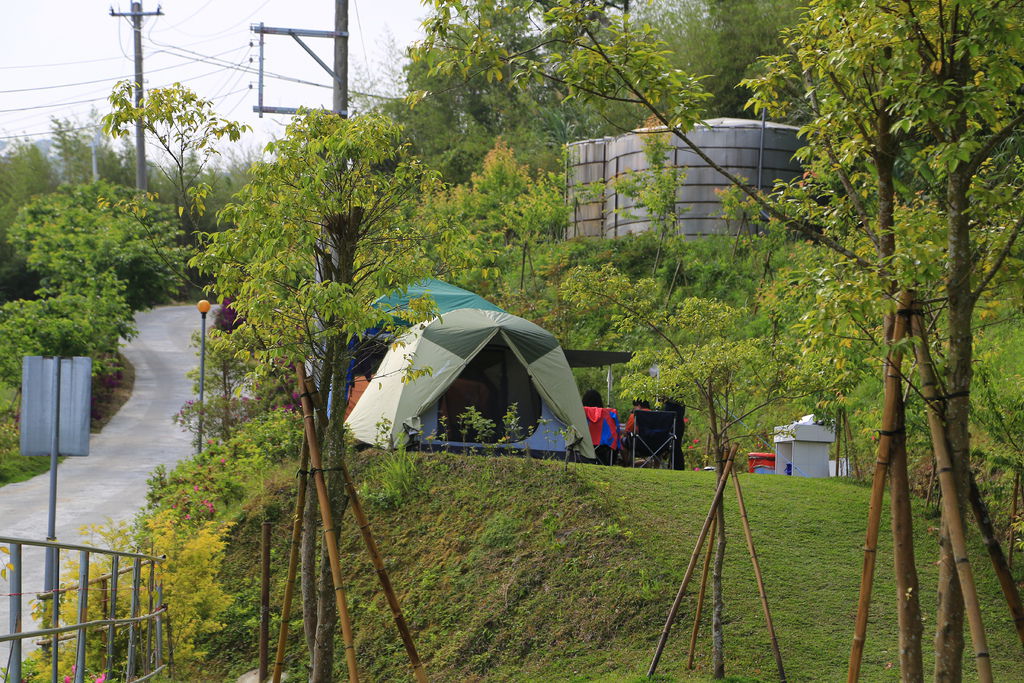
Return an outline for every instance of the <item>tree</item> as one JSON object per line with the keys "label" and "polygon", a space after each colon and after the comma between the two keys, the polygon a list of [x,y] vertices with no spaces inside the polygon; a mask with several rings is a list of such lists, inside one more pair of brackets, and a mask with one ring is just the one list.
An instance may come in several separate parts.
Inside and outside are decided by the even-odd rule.
{"label": "tree", "polygon": [[[254,166],[250,181],[221,215],[236,227],[211,235],[205,250],[192,261],[201,271],[214,277],[216,292],[232,298],[232,305],[244,321],[229,337],[252,351],[260,362],[272,364],[314,362],[320,396],[334,396],[329,412],[321,409],[316,429],[324,438],[327,470],[336,469],[344,454],[344,414],[349,366],[367,342],[369,330],[397,331],[397,323],[389,313],[374,308],[373,301],[445,267],[459,251],[465,235],[454,227],[415,216],[418,197],[438,191],[438,176],[409,155],[409,147],[401,142],[401,128],[384,116],[368,115],[346,120],[325,112],[305,111],[292,120],[284,137],[267,145],[268,160]],[[333,681],[334,592],[325,560],[317,577],[314,496],[310,494],[303,541],[303,605],[307,644],[313,657],[311,681]],[[339,523],[347,501],[339,477],[330,472],[334,523]],[[430,303],[422,301],[404,316],[406,325],[429,315]]]}
{"label": "tree", "polygon": [[250,127],[217,116],[211,101],[202,98],[179,83],[163,88],[151,88],[140,105],[134,105],[134,85],[127,80],[116,85],[109,99],[113,111],[103,118],[105,132],[116,138],[123,138],[131,134],[137,121],[141,121],[151,145],[164,154],[165,163],[156,167],[170,186],[185,235],[190,244],[197,244],[195,233],[198,219],[205,213],[206,200],[213,189],[203,176],[210,164],[220,154],[215,144],[223,139],[236,143]]}
{"label": "tree", "polygon": [[[148,199],[138,199],[134,191],[102,181],[86,185],[64,185],[55,192],[38,198],[23,207],[9,232],[9,241],[41,279],[41,295],[75,291],[107,273],[121,283],[129,310],[138,311],[166,301],[180,284],[180,274],[184,264],[184,251],[174,244],[179,233],[170,210]],[[119,206],[129,202],[137,209],[131,213],[123,212]]]}
{"label": "tree", "polygon": [[[937,677],[959,679],[963,605],[960,590],[972,591],[971,568],[961,547],[952,556],[966,507],[970,441],[968,429],[973,313],[1014,252],[1021,227],[1019,129],[1024,120],[1024,71],[1016,58],[1024,38],[1013,28],[1021,10],[1001,0],[963,0],[938,6],[882,0],[854,6],[833,0],[813,1],[804,19],[786,38],[792,55],[769,59],[764,63],[765,76],[750,82],[757,106],[783,116],[793,87],[804,88],[813,109],[803,158],[810,167],[809,177],[791,185],[775,201],[716,164],[687,137],[687,130],[700,120],[709,97],[698,76],[673,68],[654,31],[598,4],[563,0],[544,4],[521,0],[501,3],[439,3],[427,24],[426,46],[443,46],[452,56],[434,67],[441,72],[510,72],[512,85],[543,79],[563,85],[571,98],[606,99],[642,106],[772,218],[794,234],[832,250],[862,299],[885,309],[885,339],[891,345],[885,373],[898,372],[904,343],[895,332],[897,314],[918,318],[919,302],[937,298],[943,306],[928,312],[931,322],[939,322],[946,364],[936,369],[919,320],[913,325],[921,386],[942,386],[928,403],[935,455],[949,451],[954,477],[943,477],[943,571],[936,642]],[[527,48],[512,51],[476,20],[477,7],[532,15],[538,26]],[[901,591],[901,664],[905,677],[919,676],[913,560],[897,559],[909,590]],[[905,548],[909,523],[899,439],[885,439],[892,460],[901,531],[896,546]],[[988,654],[978,611],[969,611],[980,677],[989,679]],[[473,27],[473,40],[456,43],[450,38]],[[899,392],[899,385],[886,382],[887,392]],[[897,407],[893,424],[902,425]]]}
{"label": "tree", "polygon": [[741,117],[745,116],[745,105],[751,94],[749,89],[738,85],[742,79],[752,75],[761,55],[776,54],[784,49],[779,31],[797,24],[801,4],[792,0],[771,0],[767,2],[750,2],[746,0],[672,0],[645,5],[637,2],[635,11],[639,19],[649,21],[665,39],[672,64],[689,72],[708,75],[704,85],[712,95],[707,108],[707,116]]}
{"label": "tree", "polygon": [[[642,330],[652,338],[648,345],[635,353],[622,380],[633,396],[658,401],[669,399],[704,413],[708,426],[709,448],[720,475],[724,476],[725,452],[735,429],[767,406],[819,391],[829,375],[823,363],[808,355],[797,363],[792,347],[775,338],[738,335],[739,322],[747,312],[719,301],[689,297],[675,305],[667,305],[656,282],[650,278],[633,282],[609,265],[597,270],[583,266],[573,269],[563,288],[566,298],[577,306],[598,305],[611,314],[613,333],[626,334]],[[719,505],[717,515],[717,543],[712,576],[713,606],[713,669],[715,678],[725,677],[722,571],[726,544],[724,507]]]}

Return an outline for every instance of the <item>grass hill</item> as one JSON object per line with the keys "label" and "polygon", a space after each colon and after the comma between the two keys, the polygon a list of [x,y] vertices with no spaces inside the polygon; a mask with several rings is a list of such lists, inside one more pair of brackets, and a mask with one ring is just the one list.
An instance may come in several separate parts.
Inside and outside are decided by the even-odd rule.
{"label": "grass hill", "polygon": [[[433,681],[626,681],[642,679],[713,493],[713,473],[633,470],[520,459],[438,454],[386,456],[370,450],[353,461],[380,546]],[[844,680],[859,578],[869,490],[844,481],[746,475],[742,483],[789,679],[795,681]],[[205,671],[217,680],[253,666],[258,580],[253,574],[261,521],[274,522],[275,602],[280,600],[294,487],[293,473],[280,472],[242,511],[223,573],[237,589],[236,602],[224,622],[233,625],[207,644],[210,652],[225,653]],[[726,493],[728,544],[725,578],[725,647],[730,680],[774,680],[774,667],[731,485]],[[350,515],[342,528],[343,556],[361,671],[366,680],[396,681],[409,679],[407,660]],[[884,521],[863,681],[898,681],[892,566]],[[996,680],[1024,680],[1024,658],[981,545],[973,539]],[[659,680],[708,680],[710,663],[709,622],[702,626],[694,672],[685,668],[697,583],[685,600],[659,669]],[[919,505],[916,528],[923,605],[930,607],[936,579],[935,518]],[[298,620],[293,621],[292,644],[298,646],[302,638]],[[965,663],[966,680],[974,680],[972,664]],[[926,644],[933,625],[925,622]]]}

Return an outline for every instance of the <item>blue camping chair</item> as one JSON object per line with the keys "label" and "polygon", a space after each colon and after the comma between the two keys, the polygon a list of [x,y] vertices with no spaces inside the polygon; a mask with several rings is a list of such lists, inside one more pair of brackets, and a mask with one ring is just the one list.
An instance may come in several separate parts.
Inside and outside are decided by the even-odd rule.
{"label": "blue camping chair", "polygon": [[634,432],[629,435],[629,449],[632,467],[647,467],[660,468],[666,466],[675,469],[677,433],[676,428],[677,413],[672,411],[639,410],[634,412]]}

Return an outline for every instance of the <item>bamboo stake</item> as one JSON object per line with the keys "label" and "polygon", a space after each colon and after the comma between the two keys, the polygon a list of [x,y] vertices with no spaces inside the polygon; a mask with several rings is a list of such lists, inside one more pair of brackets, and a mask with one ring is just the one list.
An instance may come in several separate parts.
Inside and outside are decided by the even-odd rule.
{"label": "bamboo stake", "polygon": [[711,558],[714,547],[717,528],[717,515],[712,522],[707,550],[705,555],[702,573],[701,582],[690,640],[687,667],[690,671],[694,668],[695,649],[706,591],[707,580],[711,562]]}
{"label": "bamboo stake", "polygon": [[326,483],[323,474],[323,465],[314,423],[313,406],[307,386],[304,364],[298,363],[296,370],[304,421],[305,435],[312,465],[312,472],[324,529],[324,539],[326,544],[339,618],[341,622],[343,640],[350,683],[358,683],[359,679],[352,631],[342,579],[337,544],[337,536],[332,517]]}
{"label": "bamboo stake", "polygon": [[[879,435],[869,508],[868,525],[864,549],[864,558],[855,626],[848,667],[847,682],[853,683],[859,679],[867,630],[868,612],[870,605],[886,476],[889,465],[892,436],[897,426],[897,412],[900,395],[900,378],[899,369],[902,359],[902,354],[890,351],[887,355],[884,365],[884,405],[881,428]],[[893,327],[892,339],[901,340],[905,333],[905,318],[897,315]]]}
{"label": "bamboo stake", "polygon": [[370,557],[392,612],[395,622],[409,658],[417,681],[424,683],[428,680],[411,634],[402,612],[396,595],[375,540],[370,529],[370,525],[359,498],[346,464],[342,461],[341,469],[353,513]]}
{"label": "bamboo stake", "polygon": [[739,511],[743,525],[748,549],[751,558],[760,598],[770,638],[780,682],[787,683],[781,653],[769,607],[759,562],[753,540],[752,533],[737,472],[733,471],[732,476],[737,497]]}
{"label": "bamboo stake", "polygon": [[300,456],[299,481],[289,555],[288,571],[283,602],[281,610],[281,617],[278,640],[272,679],[273,683],[280,683],[283,670],[284,660],[288,634],[290,614],[298,563],[299,547],[302,528],[302,521],[308,483],[307,472],[309,461],[309,451],[307,441],[303,439]]}
{"label": "bamboo stake", "polygon": [[943,420],[936,405],[941,399],[936,392],[936,378],[924,329],[919,313],[911,312],[911,317],[922,390],[927,407],[928,421],[937,464],[943,509],[943,516],[949,532],[949,538],[969,623],[979,679],[984,683],[992,682],[991,662],[972,568],[967,553],[964,529],[959,507],[959,495],[954,474],[954,467],[946,438]]}
{"label": "bamboo stake", "polygon": [[261,581],[260,614],[258,644],[259,660],[259,681],[265,681],[268,671],[269,629],[270,609],[269,605],[270,599],[270,559],[271,525],[270,521],[264,521],[261,526]]}
{"label": "bamboo stake", "polygon": [[1014,525],[1017,519],[1018,510],[1017,506],[1018,502],[1018,496],[1020,488],[1020,472],[1018,469],[1015,473],[1013,491],[1012,508],[1010,520],[1009,551],[1009,557],[1008,562],[1011,573],[1013,568],[1013,559],[1015,547],[1015,530]]}
{"label": "bamboo stake", "polygon": [[[647,674],[648,678],[653,676],[663,651],[672,625],[674,621],[686,589],[692,577],[700,551],[707,536],[714,517],[721,502],[727,480],[727,476],[721,476],[709,511],[699,535],[682,581],[674,601],[670,609],[651,663]],[[738,445],[733,445],[731,449],[725,465],[726,472],[732,466],[735,455],[738,450]]]}
{"label": "bamboo stake", "polygon": [[1022,605],[1020,596],[992,524],[988,509],[982,497],[972,471],[970,475],[970,497],[974,515],[1008,606],[1016,630],[1021,643],[1024,644],[1024,605]]}

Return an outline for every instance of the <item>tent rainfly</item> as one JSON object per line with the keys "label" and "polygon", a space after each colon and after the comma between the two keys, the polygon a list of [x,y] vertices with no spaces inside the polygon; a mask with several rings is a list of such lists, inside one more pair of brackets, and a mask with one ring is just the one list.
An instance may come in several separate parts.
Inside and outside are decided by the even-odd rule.
{"label": "tent rainfly", "polygon": [[[592,461],[595,457],[578,389],[562,348],[552,334],[535,324],[501,310],[486,301],[487,307],[448,308],[439,301],[440,316],[412,327],[392,344],[346,421],[351,433],[362,442],[395,445],[414,442],[421,448],[466,448],[488,443],[543,454],[565,453],[569,449]],[[471,407],[486,421],[463,419]],[[477,296],[441,282],[432,285],[457,290],[471,297]],[[400,307],[400,302],[384,301],[387,307]]]}

